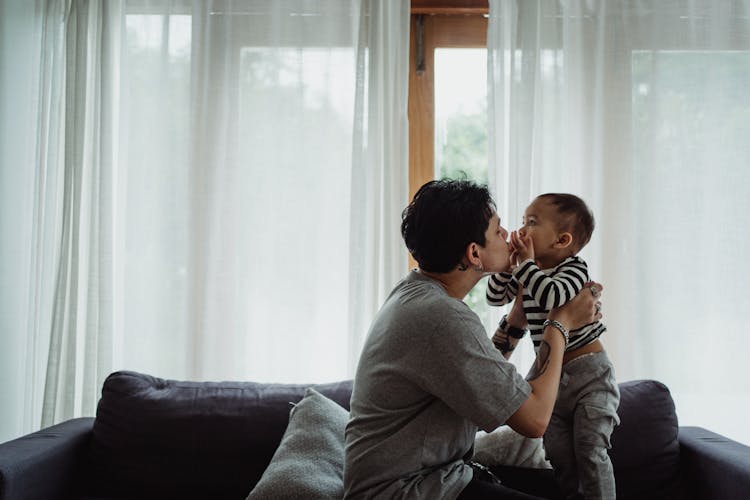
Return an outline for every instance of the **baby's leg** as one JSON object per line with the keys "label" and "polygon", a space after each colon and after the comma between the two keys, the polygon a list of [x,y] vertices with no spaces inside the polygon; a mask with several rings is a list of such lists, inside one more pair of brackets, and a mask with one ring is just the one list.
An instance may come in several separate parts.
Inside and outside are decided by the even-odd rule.
{"label": "baby's leg", "polygon": [[574,423],[575,443],[575,452],[577,460],[579,476],[584,498],[589,499],[616,499],[615,481],[612,465],[607,450],[611,447],[610,436],[615,426],[619,421],[616,411],[619,400],[616,383],[613,391],[597,391],[588,394],[581,399],[575,411]]}
{"label": "baby's leg", "polygon": [[553,467],[555,478],[566,499],[579,498],[579,479],[574,446],[572,414],[565,418],[558,411],[556,406],[543,439],[545,452],[548,459]]}

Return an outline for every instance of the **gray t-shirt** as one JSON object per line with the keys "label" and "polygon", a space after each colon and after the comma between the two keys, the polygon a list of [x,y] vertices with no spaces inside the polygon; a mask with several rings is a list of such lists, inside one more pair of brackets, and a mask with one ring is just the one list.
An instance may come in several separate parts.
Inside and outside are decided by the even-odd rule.
{"label": "gray t-shirt", "polygon": [[378,498],[402,498],[455,499],[472,478],[472,471],[463,461],[473,446],[477,427],[489,432],[504,423],[526,399],[531,390],[528,384],[494,347],[478,317],[461,301],[449,296],[439,283],[417,272],[413,271],[395,287],[374,320],[360,358],[351,399],[351,417],[346,429],[346,451],[344,473],[345,497],[353,499]]}

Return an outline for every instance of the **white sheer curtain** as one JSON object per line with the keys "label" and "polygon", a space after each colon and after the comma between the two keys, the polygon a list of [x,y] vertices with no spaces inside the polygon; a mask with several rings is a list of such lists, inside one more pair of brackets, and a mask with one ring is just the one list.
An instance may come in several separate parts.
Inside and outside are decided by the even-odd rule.
{"label": "white sheer curtain", "polygon": [[37,34],[41,32],[41,21],[33,2],[0,2],[0,236],[0,333],[0,402],[0,441],[32,428],[31,422],[25,423],[26,406],[25,393],[31,387],[19,382],[25,378],[28,323],[32,304],[29,299],[31,284],[29,275],[32,237],[31,220],[35,167],[32,131],[36,121],[36,97],[33,82],[38,81],[38,63],[39,55]]}
{"label": "white sheer curtain", "polygon": [[[2,327],[12,335],[0,339],[0,353],[12,352],[24,361],[1,367],[0,390],[14,401],[1,430],[0,439],[76,415],[92,414],[104,376],[114,369],[131,369],[171,378],[317,382],[350,378],[371,316],[407,265],[398,230],[399,211],[407,202],[407,125],[408,3],[397,1],[151,1],[129,0],[94,2],[61,0],[3,7],[33,30],[12,33],[31,60],[3,45],[3,58],[26,71],[2,84],[2,103],[14,103],[8,92],[22,90],[22,144],[2,155],[2,190],[14,195],[0,199],[3,224],[2,267],[13,280],[3,280]],[[3,131],[13,125],[3,112]],[[26,168],[13,168],[22,159]]]}
{"label": "white sheer curtain", "polygon": [[750,183],[750,35],[750,1],[610,1],[492,0],[488,35],[491,133],[491,183],[512,228],[518,226],[523,208],[533,196],[546,191],[576,192],[589,202],[598,221],[593,240],[583,251],[596,278],[605,283],[604,316],[608,331],[603,339],[621,379],[655,378],[670,386],[681,424],[703,426],[750,444],[745,415],[750,407],[750,383],[744,373],[746,344],[744,312],[750,305],[746,287],[750,274],[742,258],[750,244],[749,193]]}
{"label": "white sheer curtain", "polygon": [[3,373],[0,391],[9,395],[4,401],[3,429],[6,435],[27,431],[94,408],[97,398],[96,387],[112,366],[112,269],[113,163],[115,151],[113,109],[116,73],[101,62],[118,50],[116,43],[119,24],[111,14],[117,2],[5,2],[3,8],[3,78],[0,93],[3,104],[1,136],[8,139],[8,148],[2,148],[2,250],[0,264],[3,268],[2,292],[2,343]]}

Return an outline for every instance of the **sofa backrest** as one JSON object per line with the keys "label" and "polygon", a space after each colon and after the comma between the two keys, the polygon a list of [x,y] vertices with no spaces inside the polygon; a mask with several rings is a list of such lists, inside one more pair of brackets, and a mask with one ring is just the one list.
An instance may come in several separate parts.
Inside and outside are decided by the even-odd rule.
{"label": "sofa backrest", "polygon": [[615,429],[611,437],[612,447],[609,452],[615,474],[618,500],[636,499],[640,500],[672,498],[678,485],[679,473],[680,450],[678,436],[679,427],[674,403],[668,388],[662,383],[652,380],[639,380],[619,383],[621,398],[618,412],[621,422]]}
{"label": "sofa backrest", "polygon": [[352,386],[351,381],[317,385],[267,384],[248,382],[187,382],[162,379],[129,371],[114,372],[106,379],[98,406],[88,458],[87,494],[98,496],[130,496],[140,498],[244,498],[261,477],[282,437],[287,425],[291,404],[301,400],[307,387],[313,387],[348,410]]}
{"label": "sofa backrest", "polygon": [[[187,382],[162,379],[129,371],[111,373],[104,383],[89,447],[85,495],[106,497],[243,499],[261,477],[280,442],[287,425],[291,404],[301,400],[307,387],[312,387],[348,410],[352,381],[320,385],[300,384],[271,384],[247,382]],[[652,379],[621,383],[620,424],[613,433],[610,454],[616,474],[618,499],[668,498],[679,476],[678,424],[673,401],[666,386]]]}

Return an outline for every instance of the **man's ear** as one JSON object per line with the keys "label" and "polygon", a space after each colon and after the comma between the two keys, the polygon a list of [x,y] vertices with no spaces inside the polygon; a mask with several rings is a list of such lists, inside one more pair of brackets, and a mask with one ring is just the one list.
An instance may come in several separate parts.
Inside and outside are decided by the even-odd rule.
{"label": "man's ear", "polygon": [[467,247],[465,254],[468,261],[471,265],[478,265],[481,261],[479,258],[478,251],[479,245],[475,242],[471,242]]}
{"label": "man's ear", "polygon": [[554,248],[563,249],[568,247],[572,245],[573,239],[572,235],[568,231],[563,233],[559,234],[558,238],[554,245]]}

